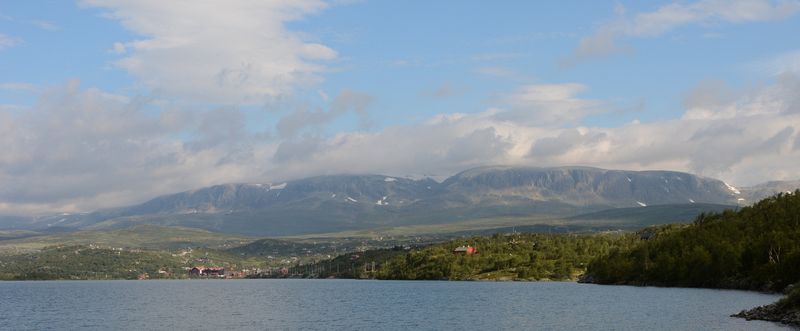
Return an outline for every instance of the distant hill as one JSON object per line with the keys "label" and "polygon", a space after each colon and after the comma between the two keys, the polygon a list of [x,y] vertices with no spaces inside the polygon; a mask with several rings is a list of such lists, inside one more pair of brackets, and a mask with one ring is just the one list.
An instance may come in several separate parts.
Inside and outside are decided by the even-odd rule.
{"label": "distant hill", "polygon": [[795,180],[791,181],[772,181],[748,187],[744,187],[740,188],[741,191],[740,202],[746,204],[750,204],[768,197],[781,193],[788,193],[793,192],[798,189],[800,189],[800,180]]}
{"label": "distant hill", "polygon": [[[222,232],[258,236],[276,236],[358,230],[382,227],[451,223],[460,221],[492,217],[543,215],[556,218],[563,218],[615,208],[643,208],[662,205],[697,204],[734,205],[742,201],[743,191],[718,180],[674,171],[627,171],[580,167],[562,167],[548,168],[495,166],[471,169],[457,174],[440,183],[431,179],[412,179],[379,175],[346,175],[322,176],[277,183],[220,185],[158,197],[138,205],[97,211],[89,214],[63,214],[31,219],[26,223],[18,219],[11,221],[13,228],[0,224],[0,228],[44,229],[54,227],[101,230],[106,229],[121,229],[137,224],[149,224],[190,227]],[[766,190],[748,192],[748,198]],[[683,210],[688,214],[693,207]]]}
{"label": "distant hill", "polygon": [[740,207],[733,205],[709,204],[696,203],[694,204],[677,204],[659,205],[634,208],[618,208],[574,216],[567,219],[573,221],[604,221],[608,222],[613,221],[639,228],[657,224],[674,223],[691,223],[700,213],[718,213],[728,209],[737,209]]}
{"label": "distant hill", "polygon": [[204,230],[191,228],[156,226],[146,225],[136,225],[125,229],[109,231],[79,231],[64,233],[52,234],[32,233],[26,236],[7,240],[0,240],[0,254],[20,253],[38,251],[46,247],[56,245],[95,245],[105,247],[154,249],[174,249],[190,247],[207,247],[223,249],[237,246],[251,242],[253,238],[215,233]]}
{"label": "distant hill", "polygon": [[[272,256],[301,256],[305,255],[309,252],[319,249],[316,244],[272,239],[260,239],[247,244],[231,248],[227,250],[230,253],[240,256],[250,257],[251,256],[263,257]],[[332,249],[330,253],[335,253]]]}

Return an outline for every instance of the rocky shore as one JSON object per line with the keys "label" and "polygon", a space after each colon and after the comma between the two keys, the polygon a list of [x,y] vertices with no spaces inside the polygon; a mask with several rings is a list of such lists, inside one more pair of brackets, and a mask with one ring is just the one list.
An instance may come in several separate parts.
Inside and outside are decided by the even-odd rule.
{"label": "rocky shore", "polygon": [[796,308],[790,309],[783,307],[778,303],[774,303],[772,304],[758,307],[748,310],[744,310],[736,314],[730,316],[744,318],[748,320],[761,320],[778,322],[798,327],[800,327],[800,309]]}

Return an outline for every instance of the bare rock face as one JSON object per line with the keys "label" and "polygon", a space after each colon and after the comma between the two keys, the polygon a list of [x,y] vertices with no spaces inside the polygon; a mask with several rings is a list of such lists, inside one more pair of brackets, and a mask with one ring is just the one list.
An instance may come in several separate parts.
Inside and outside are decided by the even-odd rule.
{"label": "bare rock face", "polygon": [[442,184],[447,191],[455,195],[462,195],[489,199],[493,198],[504,199],[512,197],[534,201],[559,200],[578,206],[605,206],[610,208],[633,207],[652,205],[698,203],[736,204],[740,192],[735,188],[719,180],[700,177],[686,173],[667,171],[631,171],[611,170],[583,167],[537,168],[525,167],[486,167],[468,170],[448,178]]}

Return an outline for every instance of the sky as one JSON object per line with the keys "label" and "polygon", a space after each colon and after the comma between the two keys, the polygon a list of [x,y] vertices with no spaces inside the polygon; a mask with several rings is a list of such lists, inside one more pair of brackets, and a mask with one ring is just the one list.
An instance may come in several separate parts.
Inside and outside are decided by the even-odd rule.
{"label": "sky", "polygon": [[552,166],[588,166],[612,169],[685,171],[743,186],[774,180],[800,180],[800,0],[598,1],[472,1],[242,0],[216,1],[104,0],[56,1],[0,1],[0,214],[32,215],[59,212],[82,212],[143,202],[158,195],[232,182],[274,183],[311,176],[344,173],[443,178],[468,168],[487,165]]}

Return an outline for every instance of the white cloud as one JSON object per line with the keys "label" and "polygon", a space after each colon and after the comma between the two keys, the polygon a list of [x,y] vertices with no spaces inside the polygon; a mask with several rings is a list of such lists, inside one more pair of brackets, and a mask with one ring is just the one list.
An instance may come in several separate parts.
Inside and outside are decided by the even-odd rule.
{"label": "white cloud", "polygon": [[[0,112],[0,146],[5,146],[0,161],[0,213],[35,211],[79,211],[136,203],[161,194],[228,182],[270,182],[323,174],[376,173],[394,176],[415,175],[447,175],[471,167],[492,164],[548,166],[579,165],[631,170],[662,169],[685,171],[722,179],[741,186],[776,179],[797,179],[800,167],[800,77],[784,75],[767,85],[750,90],[732,90],[718,83],[704,83],[687,94],[684,117],[648,123],[635,121],[619,127],[585,127],[574,124],[581,116],[603,110],[607,102],[578,98],[579,93],[588,87],[576,83],[525,85],[498,100],[504,108],[491,108],[479,113],[440,114],[422,123],[391,127],[375,132],[342,132],[332,136],[298,134],[308,120],[303,120],[298,130],[281,138],[246,130],[244,115],[235,108],[221,108],[206,112],[188,111],[157,105],[153,101],[132,99],[92,89],[80,89],[76,82],[42,92],[39,103],[23,112]],[[368,96],[343,93],[333,99],[328,112],[340,113],[357,112],[370,103]],[[325,117],[322,126],[331,114],[304,114]]]}
{"label": "white cloud", "polygon": [[236,110],[217,110],[208,112],[184,111],[170,109],[153,114],[150,102],[106,93],[96,89],[81,89],[76,80],[62,86],[45,90],[36,105],[21,112],[0,112],[0,145],[4,146],[0,161],[0,213],[63,211],[80,211],[126,204],[151,198],[155,194],[162,194],[222,182],[251,180],[262,173],[261,162],[274,152],[266,145],[259,145],[259,137],[243,132],[241,117]]}
{"label": "white cloud", "polygon": [[610,22],[599,26],[592,35],[581,39],[575,51],[563,64],[570,65],[589,58],[603,56],[626,51],[626,47],[617,44],[617,40],[621,37],[631,37],[638,38],[659,36],[678,28],[694,24],[741,23],[771,21],[784,19],[793,15],[800,11],[800,1],[793,0],[781,1],[759,0],[702,0],[692,3],[674,3],[662,6],[654,11],[637,14],[630,18],[623,16],[626,11],[620,9],[620,4],[615,9],[618,17]]}
{"label": "white cloud", "polygon": [[328,6],[322,0],[279,0],[271,1],[245,0],[227,1],[223,3],[198,1],[174,1],[84,0],[81,4],[109,9],[106,16],[120,21],[125,28],[140,35],[144,39],[115,43],[111,51],[126,55],[116,63],[137,78],[143,86],[163,95],[180,97],[186,100],[227,104],[260,104],[273,98],[291,93],[296,87],[320,81],[325,67],[317,62],[337,57],[335,51],[321,44],[305,41],[300,34],[287,29],[284,24],[319,12]]}
{"label": "white cloud", "polygon": [[1,50],[13,47],[19,44],[22,41],[18,38],[15,38],[2,33],[0,33],[0,50]]}
{"label": "white cloud", "polygon": [[306,108],[297,109],[281,119],[277,125],[277,131],[281,137],[290,137],[294,136],[304,129],[310,127],[320,127],[326,125],[349,112],[355,113],[359,117],[361,127],[364,128],[368,126],[369,121],[367,109],[374,100],[370,95],[359,92],[346,90],[339,94],[331,101],[328,112],[320,109],[314,110],[310,110]]}
{"label": "white cloud", "polygon": [[[491,109],[481,113],[439,115],[422,124],[394,127],[375,133],[342,133],[330,139],[312,138],[287,145],[280,160],[275,160],[274,174],[286,177],[300,177],[310,174],[349,172],[356,173],[383,173],[391,175],[418,174],[449,174],[473,166],[492,164],[508,164],[546,166],[581,165],[633,170],[662,169],[693,172],[701,175],[720,178],[732,183],[747,185],[774,179],[795,179],[800,171],[798,141],[800,126],[797,80],[786,77],[770,85],[748,91],[737,91],[733,94],[717,91],[705,84],[690,92],[686,102],[686,115],[680,118],[649,123],[634,122],[618,127],[583,127],[572,125],[549,125],[547,121],[507,120],[517,109]],[[545,103],[544,109],[568,109],[577,114],[592,113],[603,108],[604,102],[579,99],[574,95],[586,87],[578,84],[526,86],[511,94],[527,104]],[[690,116],[702,107],[708,116]],[[711,93],[717,96],[703,97],[702,93]],[[294,149],[299,155],[288,157]]]}
{"label": "white cloud", "polygon": [[497,114],[498,119],[542,126],[557,126],[567,124],[576,124],[587,115],[601,111],[601,103],[597,101],[578,98],[577,94],[585,90],[585,85],[573,83],[565,84],[534,84],[522,86],[512,93],[502,96],[500,102],[509,107],[509,111]]}

